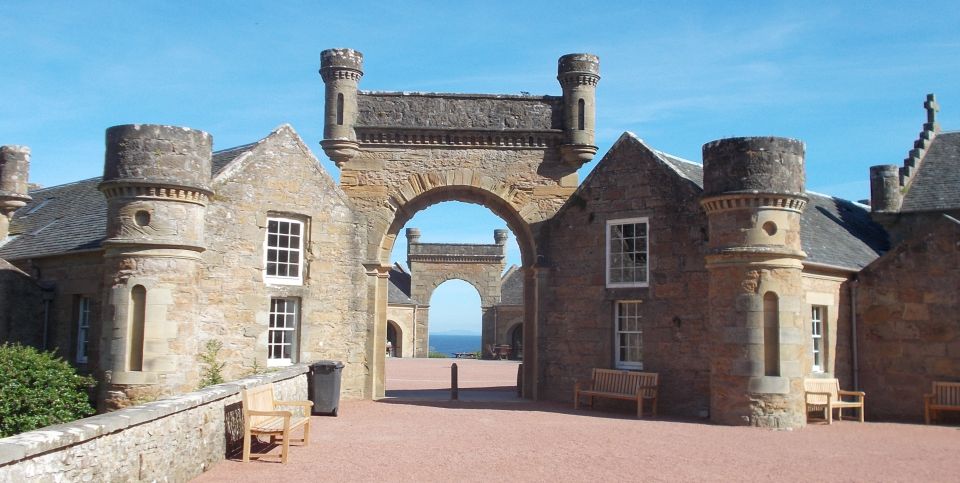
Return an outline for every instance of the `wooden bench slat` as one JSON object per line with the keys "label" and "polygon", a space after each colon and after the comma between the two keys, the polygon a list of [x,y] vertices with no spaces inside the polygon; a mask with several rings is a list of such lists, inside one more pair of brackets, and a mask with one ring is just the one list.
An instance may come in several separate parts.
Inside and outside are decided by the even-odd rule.
{"label": "wooden bench slat", "polygon": [[924,418],[926,424],[930,424],[931,420],[935,418],[938,411],[960,411],[960,382],[932,381],[932,393],[924,395]]}
{"label": "wooden bench slat", "polygon": [[[304,431],[302,441],[306,446],[309,440],[310,408],[314,403],[307,401],[278,401],[273,397],[273,384],[266,384],[262,386],[241,390],[242,408],[244,423],[243,462],[250,460],[251,438],[255,436],[269,435],[272,441],[278,435],[282,437],[281,460],[285,464],[288,459],[290,436],[291,431],[302,426]],[[291,411],[277,409],[286,406],[301,408],[305,414],[297,415]]]}
{"label": "wooden bench slat", "polygon": [[592,405],[592,397],[602,397],[615,399],[636,400],[638,405],[638,417],[642,417],[643,400],[648,399],[652,401],[652,414],[656,416],[657,399],[658,374],[650,373],[594,368],[591,380],[582,386],[579,381],[575,387],[575,408],[579,407],[580,396],[587,396]]}

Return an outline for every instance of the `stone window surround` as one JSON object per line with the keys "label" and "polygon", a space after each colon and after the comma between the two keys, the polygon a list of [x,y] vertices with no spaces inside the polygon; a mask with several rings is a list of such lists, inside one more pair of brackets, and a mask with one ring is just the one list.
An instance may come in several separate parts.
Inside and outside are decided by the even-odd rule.
{"label": "stone window surround", "polygon": [[823,305],[811,305],[811,328],[812,344],[811,348],[812,354],[812,373],[821,373],[825,372],[824,355],[824,327],[826,319],[827,307]]}
{"label": "stone window surround", "polygon": [[[305,239],[307,235],[307,224],[305,220],[292,217],[292,215],[285,215],[268,213],[266,223],[264,228],[263,257],[263,277],[265,283],[279,285],[302,285],[304,280],[305,265],[305,247],[307,243]],[[297,274],[295,277],[288,276],[268,275],[268,261],[270,250],[283,250],[283,248],[269,246],[270,229],[269,226],[272,221],[292,223],[299,226],[299,247],[295,250],[287,250],[285,251],[298,253]]]}
{"label": "stone window surround", "polygon": [[[649,269],[650,263],[649,256],[650,230],[648,217],[635,217],[633,218],[611,219],[606,221],[605,232],[605,279],[607,288],[624,288],[649,287]],[[642,280],[635,280],[631,282],[611,282],[611,273],[612,251],[611,249],[612,239],[611,235],[613,227],[628,224],[642,224],[646,227],[645,245],[642,251],[636,251],[633,253],[642,253],[648,256],[644,268]]]}
{"label": "stone window surround", "polygon": [[[837,335],[836,331],[839,317],[839,311],[838,294],[825,292],[807,291],[804,296],[806,310],[812,315],[812,306],[820,306],[824,307],[822,314],[822,372],[813,371],[811,366],[811,373],[833,374],[835,369],[834,362],[832,354],[835,349],[833,345]],[[812,335],[812,328],[807,329]]]}
{"label": "stone window surround", "polygon": [[[288,366],[298,361],[299,350],[300,320],[301,306],[300,299],[296,297],[289,297],[275,296],[270,298],[269,314],[267,336],[267,367]],[[277,346],[290,346],[290,357],[273,357],[273,349]],[[287,333],[287,335],[282,337],[279,343],[273,342],[273,336],[274,332]],[[274,321],[276,316],[284,316],[284,326],[274,326]],[[285,306],[282,312],[277,311],[276,301],[285,301]]]}
{"label": "stone window surround", "polygon": [[[641,323],[642,319],[640,312],[641,300],[614,300],[613,332],[614,336],[613,345],[613,353],[614,367],[618,369],[635,370],[643,370],[643,332]],[[639,334],[639,341],[640,361],[627,361],[621,360],[621,343],[620,339],[622,334]],[[634,306],[634,311],[631,315],[627,315],[635,320],[637,325],[636,330],[624,331],[620,330],[621,307],[628,305]]]}
{"label": "stone window surround", "polygon": [[77,296],[77,302],[75,311],[77,324],[76,341],[76,348],[75,363],[84,364],[88,362],[89,341],[90,329],[91,298],[86,296]]}

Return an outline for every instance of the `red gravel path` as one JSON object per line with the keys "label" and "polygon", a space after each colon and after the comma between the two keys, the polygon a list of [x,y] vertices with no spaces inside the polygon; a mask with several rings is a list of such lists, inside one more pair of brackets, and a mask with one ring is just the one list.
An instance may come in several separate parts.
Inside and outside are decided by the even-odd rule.
{"label": "red gravel path", "polygon": [[[572,410],[572,404],[514,402],[507,387],[504,391],[486,390],[490,397],[458,402],[391,399],[380,401],[344,401],[338,418],[315,416],[309,447],[293,447],[287,466],[266,459],[245,464],[233,460],[221,463],[195,481],[265,482],[314,481],[579,481],[591,480],[698,481],[960,481],[960,427],[842,421],[830,426],[815,423],[800,431],[774,431],[662,419],[637,421],[629,414],[610,411]],[[388,391],[440,388],[448,381],[451,360],[396,359],[388,361]],[[516,376],[516,365],[508,362],[458,361],[462,387],[512,386]],[[408,394],[427,396],[449,393],[441,391]],[[469,389],[461,395],[471,399]]]}

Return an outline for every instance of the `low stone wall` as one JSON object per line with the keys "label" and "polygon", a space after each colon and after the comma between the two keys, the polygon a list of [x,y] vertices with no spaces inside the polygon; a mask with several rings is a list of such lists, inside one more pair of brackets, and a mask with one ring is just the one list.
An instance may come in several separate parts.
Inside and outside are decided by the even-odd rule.
{"label": "low stone wall", "polygon": [[210,387],[170,398],[0,439],[0,481],[96,481],[101,482],[124,481],[186,481],[202,473],[226,457],[228,428],[233,435],[242,430],[242,421],[237,419],[241,389],[274,382],[276,398],[286,400],[307,400],[307,365],[301,364],[280,370]]}

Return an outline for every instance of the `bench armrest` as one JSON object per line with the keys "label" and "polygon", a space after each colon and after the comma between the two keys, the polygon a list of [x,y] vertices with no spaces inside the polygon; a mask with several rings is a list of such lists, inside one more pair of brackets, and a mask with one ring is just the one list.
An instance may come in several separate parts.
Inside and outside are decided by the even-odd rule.
{"label": "bench armrest", "polygon": [[588,390],[592,389],[593,385],[593,379],[586,380],[588,379],[580,379],[575,381],[575,390]]}
{"label": "bench armrest", "polygon": [[293,416],[291,411],[276,410],[274,411],[248,410],[247,414],[251,416],[273,416],[286,418],[290,418]]}
{"label": "bench armrest", "polygon": [[284,406],[296,406],[311,407],[315,404],[311,401],[275,401],[274,404]]}
{"label": "bench armrest", "polygon": [[854,396],[863,397],[865,396],[865,392],[861,391],[857,391],[839,390],[837,395],[843,395]]}
{"label": "bench armrest", "polygon": [[931,400],[935,398],[936,396],[936,394],[930,393],[926,393],[928,394],[924,394],[923,397],[926,400]]}

